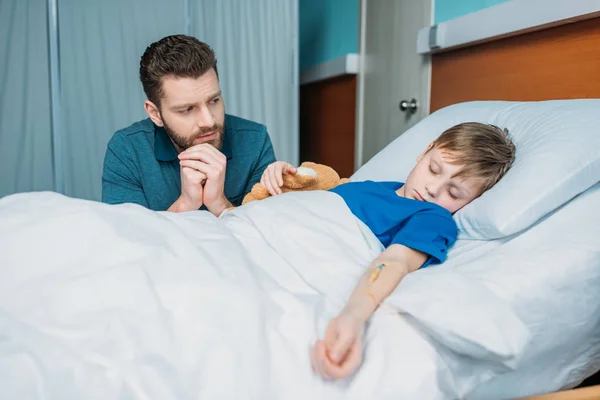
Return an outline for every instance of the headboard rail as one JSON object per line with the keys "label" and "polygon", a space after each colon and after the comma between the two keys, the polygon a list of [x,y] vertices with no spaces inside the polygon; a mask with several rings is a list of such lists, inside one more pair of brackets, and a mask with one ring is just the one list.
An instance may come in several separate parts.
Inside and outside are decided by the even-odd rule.
{"label": "headboard rail", "polygon": [[600,17],[594,18],[537,31],[432,55],[431,112],[454,103],[467,101],[482,100],[537,101],[543,100],[585,98],[600,98]]}

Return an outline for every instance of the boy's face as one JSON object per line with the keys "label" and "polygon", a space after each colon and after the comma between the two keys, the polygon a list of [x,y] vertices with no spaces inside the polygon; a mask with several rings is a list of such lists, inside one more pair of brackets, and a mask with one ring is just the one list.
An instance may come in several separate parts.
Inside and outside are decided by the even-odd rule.
{"label": "boy's face", "polygon": [[410,173],[404,185],[397,192],[400,196],[417,200],[431,202],[443,207],[453,214],[473,200],[481,194],[480,184],[476,179],[459,177],[453,177],[464,167],[459,164],[452,164],[448,161],[455,159],[449,153],[438,148],[433,148],[431,146],[417,158],[417,164]]}

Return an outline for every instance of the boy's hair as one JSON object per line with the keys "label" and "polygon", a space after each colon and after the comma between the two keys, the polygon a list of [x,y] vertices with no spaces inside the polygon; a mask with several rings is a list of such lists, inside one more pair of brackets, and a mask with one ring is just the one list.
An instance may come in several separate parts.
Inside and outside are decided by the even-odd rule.
{"label": "boy's hair", "polygon": [[501,129],[494,125],[471,122],[456,125],[443,132],[433,143],[433,147],[450,153],[451,163],[465,166],[454,176],[466,178],[473,178],[481,181],[481,194],[497,183],[511,167],[515,159],[516,148],[511,139],[507,129]]}
{"label": "boy's hair", "polygon": [[162,82],[162,77],[191,78],[197,78],[212,69],[217,73],[217,61],[213,50],[205,43],[193,37],[184,35],[171,35],[149,45],[142,56],[140,62],[139,75],[146,97],[160,108],[160,99],[163,97]]}

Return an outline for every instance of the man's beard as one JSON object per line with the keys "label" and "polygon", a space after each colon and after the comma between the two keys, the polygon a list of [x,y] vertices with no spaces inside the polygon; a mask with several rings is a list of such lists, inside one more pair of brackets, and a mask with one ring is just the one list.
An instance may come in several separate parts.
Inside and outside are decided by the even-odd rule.
{"label": "man's beard", "polygon": [[208,128],[203,128],[189,137],[181,135],[169,127],[164,118],[162,118],[164,128],[171,141],[175,144],[179,151],[185,150],[193,146],[196,139],[207,133],[217,131],[217,135],[214,139],[204,142],[213,146],[218,150],[221,150],[223,143],[223,137],[224,127],[220,124],[216,124]]}

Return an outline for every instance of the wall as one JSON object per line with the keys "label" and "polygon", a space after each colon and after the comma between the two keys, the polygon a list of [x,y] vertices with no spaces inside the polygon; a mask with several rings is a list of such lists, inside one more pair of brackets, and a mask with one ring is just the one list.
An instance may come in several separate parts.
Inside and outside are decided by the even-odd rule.
{"label": "wall", "polygon": [[[311,161],[328,165],[335,169],[341,176],[348,177],[354,172],[355,107],[356,75],[344,75],[303,85],[300,91],[300,161]],[[299,39],[300,55],[299,62],[301,70],[359,51],[360,0],[299,0]]]}
{"label": "wall", "polygon": [[[299,0],[299,24],[300,70],[340,57],[347,53],[359,53],[360,0]],[[510,0],[435,0],[435,13],[434,17],[435,23],[443,22],[489,7],[505,2]]]}
{"label": "wall", "polygon": [[505,2],[510,0],[435,0],[434,18],[435,24],[440,23],[489,7]]}
{"label": "wall", "polygon": [[300,69],[310,67],[345,55],[349,53],[358,53],[359,48],[360,0],[299,0],[299,25]]}
{"label": "wall", "polygon": [[330,166],[342,177],[349,177],[354,173],[355,167],[354,161],[355,141],[356,93],[356,76],[349,74],[311,84],[302,85],[300,91],[300,155],[301,161],[312,161]]}

